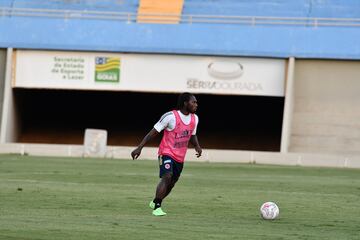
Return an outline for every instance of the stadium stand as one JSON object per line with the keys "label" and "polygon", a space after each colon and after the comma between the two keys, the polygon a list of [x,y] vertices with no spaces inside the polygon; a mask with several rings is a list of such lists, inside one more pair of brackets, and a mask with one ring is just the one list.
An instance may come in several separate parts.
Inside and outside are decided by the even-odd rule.
{"label": "stadium stand", "polygon": [[[360,38],[359,26],[360,6],[358,1],[272,1],[221,1],[221,7],[219,1],[197,1],[193,0],[185,1],[181,24],[136,24],[136,19],[139,2],[135,1],[41,1],[7,0],[1,2],[1,13],[0,28],[2,33],[0,37],[0,47],[52,49],[114,51],[127,52],[229,55],[244,56],[315,58],[350,59],[360,59],[360,48],[354,48],[350,45],[354,40]],[[30,10],[35,7],[41,9],[51,9],[57,12],[42,12]],[[199,18],[199,14],[207,14],[208,18]],[[265,20],[255,16],[266,16]],[[89,14],[90,10],[98,12]],[[335,19],[324,20],[323,17]],[[11,6],[11,11],[5,8]],[[245,20],[238,19],[245,16]],[[300,16],[302,20],[295,20]],[[29,10],[24,12],[24,8]]]}
{"label": "stadium stand", "polygon": [[355,0],[344,1],[342,0],[331,0],[323,1],[319,0],[297,1],[261,0],[256,2],[249,0],[233,1],[235,0],[186,0],[183,13],[186,14],[220,15],[229,16],[259,16],[294,17],[307,17],[336,18],[360,18],[360,2]]}
{"label": "stadium stand", "polygon": [[70,10],[93,11],[102,11],[133,12],[137,11],[138,4],[138,0],[104,0],[100,1],[94,0],[50,0],[46,1],[36,0],[4,0],[0,2],[1,7],[23,8],[32,9],[41,9],[64,10]]}
{"label": "stadium stand", "polygon": [[201,15],[212,15],[235,16],[268,16],[301,17],[306,17],[309,9],[309,4],[305,4],[301,1],[257,1],[255,5],[253,3],[254,1],[247,0],[243,1],[232,1],[226,0],[224,1],[220,0],[214,1],[204,0],[206,1],[198,0],[189,0],[185,1],[184,14]]}

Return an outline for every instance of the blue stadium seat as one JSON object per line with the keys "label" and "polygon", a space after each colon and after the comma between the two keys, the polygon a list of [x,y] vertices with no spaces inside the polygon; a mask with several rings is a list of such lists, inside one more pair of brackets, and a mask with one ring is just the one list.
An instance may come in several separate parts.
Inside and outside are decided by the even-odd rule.
{"label": "blue stadium seat", "polygon": [[183,14],[188,14],[215,15],[248,16],[296,16],[301,17],[306,16],[309,8],[309,3],[304,1],[297,1],[275,0],[261,0],[257,1],[247,0],[186,0],[183,12]]}
{"label": "blue stadium seat", "polygon": [[0,6],[4,7],[8,7],[10,6],[18,8],[27,8],[50,9],[56,9],[79,10],[84,10],[105,11],[128,12],[136,12],[138,7],[138,0],[49,0],[45,1],[41,0],[3,0],[0,2]]}
{"label": "blue stadium seat", "polygon": [[259,0],[255,1],[251,0],[186,0],[184,7],[183,14],[194,15],[192,14],[211,15],[238,16],[263,16],[286,17],[309,17],[356,18],[360,17],[360,0],[310,0],[306,1],[290,0]]}
{"label": "blue stadium seat", "polygon": [[326,0],[328,1],[321,0],[313,0],[313,5],[311,10],[310,17],[334,18],[360,18],[360,1],[358,0]]}

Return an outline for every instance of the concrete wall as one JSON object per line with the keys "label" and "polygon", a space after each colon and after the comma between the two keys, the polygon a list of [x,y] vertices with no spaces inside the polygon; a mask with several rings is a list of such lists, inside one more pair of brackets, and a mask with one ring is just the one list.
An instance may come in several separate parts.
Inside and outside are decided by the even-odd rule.
{"label": "concrete wall", "polygon": [[6,49],[0,49],[0,118],[1,120],[3,106],[4,94],[4,89],[5,77],[6,59]]}
{"label": "concrete wall", "polygon": [[356,61],[332,61],[310,60],[297,60],[295,66],[294,105],[289,152],[329,153],[355,155],[360,154],[360,71],[360,62]]}
{"label": "concrete wall", "polygon": [[[312,166],[329,167],[352,168],[360,168],[360,157],[356,156],[346,157],[337,155],[317,154],[289,153],[250,151],[243,151],[207,149],[203,149],[203,154],[201,158],[196,157],[194,149],[190,149],[186,157],[186,161],[203,162],[216,162],[239,163],[262,164],[293,165],[291,166]],[[0,154],[5,153],[40,156],[80,157],[84,156],[84,147],[80,145],[39,144],[26,144],[12,143],[10,144],[0,144]],[[108,146],[105,158],[130,159],[130,154],[134,147],[114,146]],[[140,159],[155,160],[157,159],[157,148],[145,147],[142,152]]]}

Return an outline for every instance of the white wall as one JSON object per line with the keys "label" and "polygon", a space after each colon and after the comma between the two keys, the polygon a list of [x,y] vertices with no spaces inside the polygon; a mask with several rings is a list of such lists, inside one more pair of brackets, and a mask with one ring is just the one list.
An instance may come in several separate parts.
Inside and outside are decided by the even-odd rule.
{"label": "white wall", "polygon": [[16,77],[13,83],[14,87],[27,88],[98,90],[120,91],[181,93],[185,92],[215,94],[239,95],[284,96],[284,81],[285,61],[281,59],[202,56],[151,54],[136,54],[102,53],[54,51],[42,51],[16,50]]}

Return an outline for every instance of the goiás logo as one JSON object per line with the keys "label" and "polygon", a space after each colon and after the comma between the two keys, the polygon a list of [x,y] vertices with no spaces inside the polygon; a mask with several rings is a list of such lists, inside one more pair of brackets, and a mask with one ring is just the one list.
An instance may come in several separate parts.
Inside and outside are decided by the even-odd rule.
{"label": "goi\u00e1s logo", "polygon": [[95,81],[98,82],[119,82],[120,80],[120,64],[121,62],[119,57],[96,57],[95,60]]}

